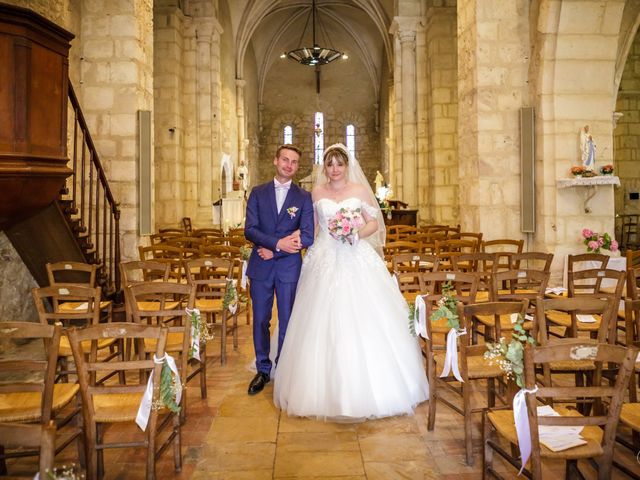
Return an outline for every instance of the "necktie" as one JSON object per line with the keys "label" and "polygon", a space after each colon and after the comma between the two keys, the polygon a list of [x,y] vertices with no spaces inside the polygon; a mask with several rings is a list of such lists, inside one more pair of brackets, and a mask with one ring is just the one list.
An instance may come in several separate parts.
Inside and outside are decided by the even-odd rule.
{"label": "necktie", "polygon": [[276,199],[277,209],[279,215],[285,200],[287,194],[289,189],[289,185],[280,185],[275,187]]}

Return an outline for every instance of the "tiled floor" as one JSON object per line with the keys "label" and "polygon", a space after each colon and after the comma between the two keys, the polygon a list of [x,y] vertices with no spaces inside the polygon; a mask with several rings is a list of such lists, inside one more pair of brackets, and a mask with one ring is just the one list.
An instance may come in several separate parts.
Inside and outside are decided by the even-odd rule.
{"label": "tiled floor", "polygon": [[[219,341],[209,345],[210,359],[208,378],[208,399],[201,400],[196,386],[188,388],[188,419],[183,428],[183,467],[180,473],[174,473],[171,452],[167,451],[159,461],[157,471],[159,479],[224,480],[290,479],[295,478],[312,479],[331,478],[347,480],[356,479],[429,479],[474,480],[480,477],[481,467],[480,414],[475,417],[474,446],[476,458],[474,467],[466,466],[464,458],[464,436],[462,418],[444,405],[439,403],[435,431],[427,432],[427,403],[418,407],[414,416],[384,419],[355,424],[341,424],[289,417],[275,408],[272,401],[272,384],[254,398],[247,395],[246,389],[253,374],[247,368],[253,357],[250,326],[242,325],[240,329],[240,348],[235,353],[229,344],[228,361],[223,368],[219,363]],[[144,479],[144,459],[143,450],[108,450],[105,455],[106,480]],[[640,474],[640,467],[633,456],[620,448],[617,457]],[[135,426],[108,430],[107,435],[129,437],[138,433]],[[557,464],[552,466],[545,478],[561,478],[563,466]],[[70,448],[58,457],[59,462],[74,461],[74,450]],[[507,472],[504,478],[515,478],[515,471],[496,461],[499,470]],[[581,465],[588,478],[596,478],[594,469],[583,461]],[[10,464],[11,470],[27,466],[28,460],[21,460],[21,465]],[[617,472],[613,478],[628,478]]]}

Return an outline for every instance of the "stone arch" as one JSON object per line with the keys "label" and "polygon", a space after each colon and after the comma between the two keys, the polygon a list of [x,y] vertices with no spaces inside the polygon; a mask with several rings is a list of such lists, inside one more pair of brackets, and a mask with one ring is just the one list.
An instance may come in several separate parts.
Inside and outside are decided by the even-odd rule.
{"label": "stone arch", "polygon": [[223,197],[229,192],[233,190],[234,167],[230,156],[224,153],[221,158],[219,178],[220,178],[221,192],[221,196]]}

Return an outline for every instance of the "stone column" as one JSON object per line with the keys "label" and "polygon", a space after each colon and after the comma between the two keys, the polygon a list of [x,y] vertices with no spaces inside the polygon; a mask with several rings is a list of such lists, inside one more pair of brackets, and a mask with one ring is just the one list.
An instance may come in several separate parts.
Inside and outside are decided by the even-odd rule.
{"label": "stone column", "polygon": [[212,197],[212,138],[213,134],[212,115],[212,67],[211,63],[212,57],[212,26],[210,18],[199,18],[197,24],[196,77],[197,95],[196,99],[197,113],[197,179],[186,178],[188,182],[197,183],[197,198],[198,210],[205,210],[201,213],[210,215]]}
{"label": "stone column", "polygon": [[[457,120],[457,58],[456,11],[455,7],[429,7],[426,18],[425,52],[419,56],[426,58],[426,73],[424,74],[426,94],[426,102],[420,102],[419,129],[427,128],[426,155],[420,144],[419,159],[425,157],[424,176],[420,170],[420,187],[422,191],[420,209],[427,214],[422,219],[434,223],[456,224],[459,220],[458,191]],[[422,115],[426,115],[426,126],[423,126]]]}
{"label": "stone column", "polygon": [[409,204],[409,208],[416,208],[418,203],[417,152],[417,100],[416,77],[416,29],[420,19],[416,17],[397,17],[394,21],[395,27],[395,34],[400,42],[400,82],[401,96],[400,100],[401,116],[401,121],[398,141],[401,145],[402,185],[402,200]]}
{"label": "stone column", "polygon": [[246,84],[246,81],[242,79],[236,79],[236,110],[237,120],[238,142],[238,152],[237,165],[244,161],[246,166],[246,148],[248,141],[246,138],[246,129],[244,97],[244,88]]}
{"label": "stone column", "polygon": [[212,112],[212,137],[211,141],[212,153],[212,182],[211,184],[213,200],[217,200],[221,194],[220,176],[222,151],[221,140],[222,100],[221,89],[221,72],[220,49],[220,36],[223,30],[218,21],[215,21],[215,28],[212,35],[211,56],[211,74],[212,86],[211,90]]}
{"label": "stone column", "polygon": [[153,9],[150,0],[133,0],[129,2],[114,2],[110,0],[95,0],[90,2],[83,2],[80,36],[82,40],[81,86],[78,93],[88,125],[108,178],[112,192],[121,209],[120,231],[122,246],[122,261],[137,258],[138,224],[137,146],[138,142],[137,110],[153,110]]}
{"label": "stone column", "polygon": [[460,222],[464,231],[483,232],[485,239],[522,237],[518,220],[520,215],[520,146],[519,111],[522,106],[530,105],[528,77],[530,55],[529,22],[529,2],[522,0],[507,2],[479,0],[471,0],[457,3],[458,58],[459,172],[460,205],[464,206],[460,213]]}

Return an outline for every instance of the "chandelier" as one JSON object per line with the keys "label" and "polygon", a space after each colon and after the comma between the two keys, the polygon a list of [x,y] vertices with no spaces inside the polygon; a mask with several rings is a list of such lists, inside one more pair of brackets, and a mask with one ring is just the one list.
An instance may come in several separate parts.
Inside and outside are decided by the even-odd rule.
{"label": "chandelier", "polygon": [[[328,36],[317,14],[316,7],[316,1],[312,0],[312,7],[301,36],[298,48],[284,53],[280,56],[283,58],[289,58],[304,65],[313,66],[318,66],[327,64],[341,57],[347,59],[346,55],[330,46],[322,46],[318,45],[316,37],[316,18],[318,28],[326,40]],[[302,47],[302,41],[308,25],[310,16],[312,20],[312,40],[313,46],[309,47]]]}

